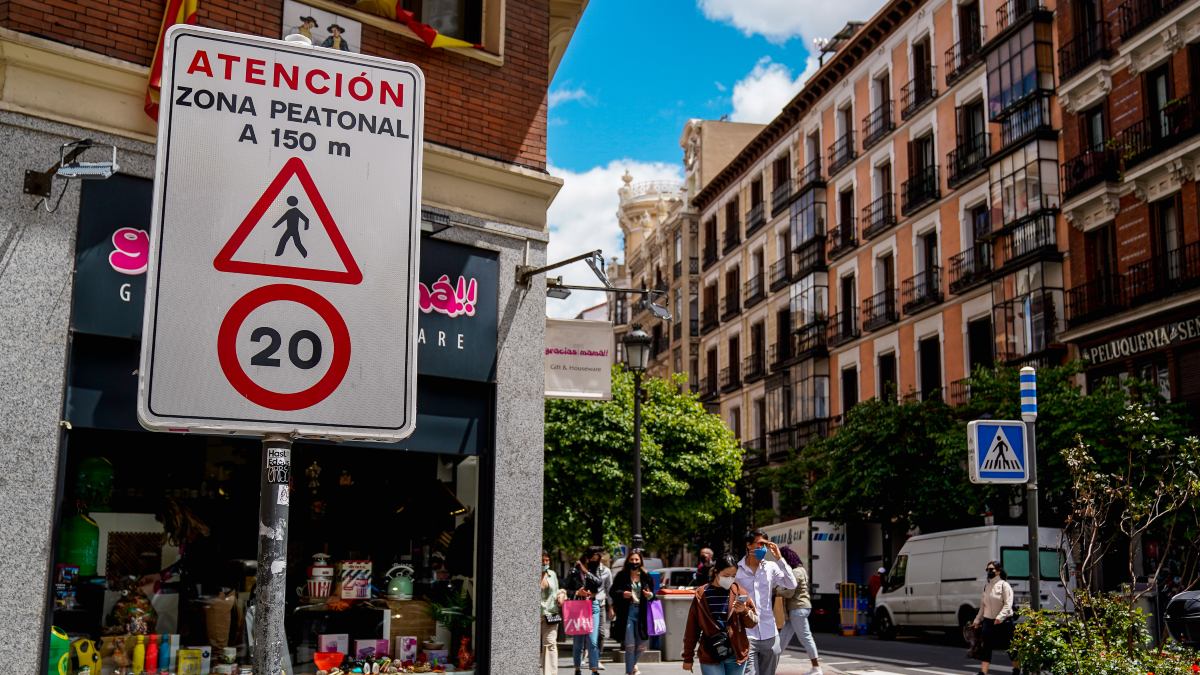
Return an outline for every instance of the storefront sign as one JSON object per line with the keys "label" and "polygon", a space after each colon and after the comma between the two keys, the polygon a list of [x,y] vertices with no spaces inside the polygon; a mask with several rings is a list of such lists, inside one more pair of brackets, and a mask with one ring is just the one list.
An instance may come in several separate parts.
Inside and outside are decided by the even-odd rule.
{"label": "storefront sign", "polygon": [[164,38],[165,57],[140,380],[138,418],[147,428],[394,441],[413,434],[416,410],[418,282],[424,79],[418,67],[393,60],[178,24]]}
{"label": "storefront sign", "polygon": [[1081,349],[1081,355],[1084,361],[1094,365],[1139,354],[1145,352],[1200,338],[1200,316],[1174,322],[1127,337],[1119,338],[1092,347]]}
{"label": "storefront sign", "polygon": [[76,278],[72,308],[72,327],[76,332],[133,339],[140,338],[145,290],[145,273],[149,255],[149,228],[153,185],[150,180],[124,175],[116,175],[105,181],[82,181],[76,242]]}
{"label": "storefront sign", "polygon": [[499,263],[497,254],[484,250],[425,237],[422,242],[422,254],[418,292],[418,371],[422,374],[486,382],[494,381],[497,350]]}
{"label": "storefront sign", "polygon": [[545,384],[546,396],[550,398],[572,398],[606,400],[611,399],[611,370],[614,360],[613,348],[614,338],[612,323],[605,321],[592,321],[548,319],[546,328],[545,367]]}

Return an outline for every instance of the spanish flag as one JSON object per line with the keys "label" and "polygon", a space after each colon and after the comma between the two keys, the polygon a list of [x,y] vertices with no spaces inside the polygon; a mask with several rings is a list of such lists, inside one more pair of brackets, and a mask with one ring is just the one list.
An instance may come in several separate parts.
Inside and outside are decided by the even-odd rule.
{"label": "spanish flag", "polygon": [[163,41],[166,31],[172,26],[180,23],[195,24],[199,0],[166,0],[166,5],[159,36],[151,66],[144,108],[147,115],[157,122],[163,69]]}
{"label": "spanish flag", "polygon": [[483,45],[473,44],[464,40],[440,34],[436,29],[417,20],[413,12],[403,9],[399,0],[360,0],[354,5],[354,9],[394,20],[405,25],[411,30],[430,48],[472,48],[481,49]]}

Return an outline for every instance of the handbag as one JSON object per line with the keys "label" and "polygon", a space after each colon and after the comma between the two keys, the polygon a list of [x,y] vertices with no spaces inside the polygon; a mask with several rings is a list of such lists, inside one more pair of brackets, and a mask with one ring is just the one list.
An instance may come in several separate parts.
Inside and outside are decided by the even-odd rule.
{"label": "handbag", "polygon": [[734,656],[733,650],[726,629],[713,635],[703,635],[704,644],[710,653],[720,661],[724,661]]}
{"label": "handbag", "polygon": [[655,599],[650,601],[646,604],[646,621],[647,635],[651,637],[660,636],[665,634],[667,630],[663,607],[660,600]]}
{"label": "handbag", "polygon": [[562,616],[565,634],[570,636],[583,635],[589,635],[594,629],[593,603],[589,600],[569,600],[563,604]]}

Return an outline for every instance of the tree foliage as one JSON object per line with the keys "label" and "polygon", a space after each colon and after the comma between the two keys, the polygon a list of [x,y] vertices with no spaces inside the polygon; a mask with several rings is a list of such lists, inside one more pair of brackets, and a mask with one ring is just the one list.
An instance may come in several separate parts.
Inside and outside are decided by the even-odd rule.
{"label": "tree foliage", "polygon": [[[545,496],[543,536],[546,548],[574,553],[591,543],[611,544],[630,539],[633,485],[633,374],[616,365],[613,370],[613,397],[611,401],[547,400],[545,408]],[[668,380],[645,378],[642,410],[643,534],[651,549],[684,544],[697,531],[739,506],[733,487],[742,474],[742,452],[735,437],[718,416],[707,413],[695,395],[687,392],[682,379]],[[598,533],[604,541],[592,541]]]}

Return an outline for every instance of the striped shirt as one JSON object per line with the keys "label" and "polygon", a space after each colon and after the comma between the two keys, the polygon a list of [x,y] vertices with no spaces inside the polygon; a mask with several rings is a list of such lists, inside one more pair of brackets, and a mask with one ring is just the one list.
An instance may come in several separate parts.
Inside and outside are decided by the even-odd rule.
{"label": "striped shirt", "polygon": [[705,591],[705,600],[708,608],[714,620],[720,628],[724,628],[728,619],[729,603],[729,591],[718,586],[710,586]]}

